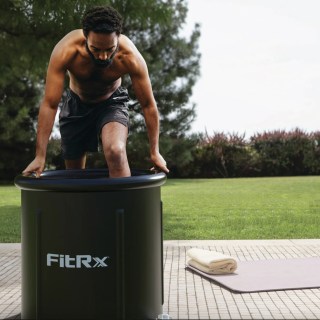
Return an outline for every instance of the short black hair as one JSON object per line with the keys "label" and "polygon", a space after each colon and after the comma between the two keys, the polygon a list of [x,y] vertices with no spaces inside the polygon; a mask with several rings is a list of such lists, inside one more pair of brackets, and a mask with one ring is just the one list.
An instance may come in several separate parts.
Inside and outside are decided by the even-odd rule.
{"label": "short black hair", "polygon": [[90,31],[101,33],[111,33],[115,32],[119,36],[122,30],[122,26],[123,20],[121,16],[118,11],[113,8],[109,6],[95,6],[95,7],[88,9],[85,13],[82,20],[82,24],[83,30],[85,37],[87,37]]}

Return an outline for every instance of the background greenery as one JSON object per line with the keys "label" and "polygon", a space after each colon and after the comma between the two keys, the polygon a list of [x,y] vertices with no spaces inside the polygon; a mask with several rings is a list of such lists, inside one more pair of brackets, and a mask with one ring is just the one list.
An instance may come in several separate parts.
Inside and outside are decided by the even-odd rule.
{"label": "background greenery", "polygon": [[190,140],[190,158],[183,164],[180,163],[173,165],[171,174],[178,177],[203,178],[230,177],[285,176],[318,175],[320,172],[320,131],[308,133],[298,128],[288,131],[277,130],[268,132],[258,133],[254,135],[247,140],[244,136],[235,133],[229,134],[222,133],[217,132],[210,136],[207,134],[198,135],[197,139]]}
{"label": "background greenery", "polygon": [[[320,238],[320,177],[311,176],[306,177],[243,178],[235,179],[169,179],[161,189],[164,212],[164,236],[166,240],[179,239],[276,239]],[[0,192],[2,196],[0,202],[0,242],[20,242],[20,191],[13,186],[0,186]]]}

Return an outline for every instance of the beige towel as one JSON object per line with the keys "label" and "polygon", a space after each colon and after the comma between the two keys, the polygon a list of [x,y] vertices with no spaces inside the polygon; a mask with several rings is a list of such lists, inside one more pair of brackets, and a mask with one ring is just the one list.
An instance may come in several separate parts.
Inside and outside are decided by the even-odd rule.
{"label": "beige towel", "polygon": [[218,252],[212,251],[196,248],[192,248],[187,251],[187,255],[190,259],[188,262],[188,264],[204,272],[212,274],[224,274],[233,273],[237,268],[237,261],[232,257]]}

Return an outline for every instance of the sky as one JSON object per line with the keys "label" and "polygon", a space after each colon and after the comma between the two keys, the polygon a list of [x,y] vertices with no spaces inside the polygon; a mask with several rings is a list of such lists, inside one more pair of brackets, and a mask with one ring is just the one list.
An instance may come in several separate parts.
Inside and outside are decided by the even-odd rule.
{"label": "sky", "polygon": [[188,10],[187,22],[182,33],[188,35],[197,21],[201,26],[201,36],[199,44],[199,50],[201,54],[201,75],[194,87],[191,101],[196,103],[197,118],[193,124],[191,132],[219,132],[245,134],[247,138],[256,133],[281,129],[288,131],[297,127],[307,132],[320,131],[320,0],[188,0]]}

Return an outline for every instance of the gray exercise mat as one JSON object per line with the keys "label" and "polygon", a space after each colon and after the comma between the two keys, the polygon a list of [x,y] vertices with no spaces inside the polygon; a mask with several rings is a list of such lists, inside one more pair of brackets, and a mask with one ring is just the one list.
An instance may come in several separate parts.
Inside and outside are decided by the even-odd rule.
{"label": "gray exercise mat", "polygon": [[239,261],[237,270],[233,274],[219,275],[212,275],[201,271],[188,265],[187,268],[195,272],[200,275],[216,282],[227,288],[237,292],[254,292],[267,291],[286,290],[297,289],[316,288],[320,287],[320,257],[312,257],[310,258],[298,258],[251,261]]}

